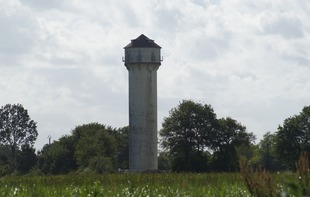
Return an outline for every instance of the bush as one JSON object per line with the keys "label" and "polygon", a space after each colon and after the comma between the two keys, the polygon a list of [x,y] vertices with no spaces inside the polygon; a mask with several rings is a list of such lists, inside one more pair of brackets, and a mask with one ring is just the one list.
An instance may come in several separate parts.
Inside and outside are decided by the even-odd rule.
{"label": "bush", "polygon": [[12,170],[8,164],[4,165],[0,165],[0,177],[11,174],[12,172]]}
{"label": "bush", "polygon": [[109,158],[102,156],[97,156],[92,159],[91,158],[90,165],[91,170],[97,173],[100,173],[109,172],[113,170],[113,166],[110,158]]}
{"label": "bush", "polygon": [[308,154],[306,152],[302,152],[299,159],[296,163],[296,173],[293,178],[289,177],[284,179],[282,179],[280,183],[275,181],[270,173],[263,169],[259,167],[255,172],[248,163],[248,162],[244,160],[240,160],[240,171],[246,186],[247,186],[248,190],[252,196],[262,197],[263,196],[273,197],[274,196],[310,196],[310,174]]}

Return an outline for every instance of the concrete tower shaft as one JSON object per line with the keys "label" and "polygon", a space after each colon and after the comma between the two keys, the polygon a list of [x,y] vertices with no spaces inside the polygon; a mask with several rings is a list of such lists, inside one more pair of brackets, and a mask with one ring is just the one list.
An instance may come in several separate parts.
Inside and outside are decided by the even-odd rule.
{"label": "concrete tower shaft", "polygon": [[129,73],[129,170],[134,171],[142,171],[157,170],[158,166],[157,155],[157,71],[161,63],[160,52],[161,47],[156,44],[153,40],[151,40],[142,34],[136,39],[131,41],[131,43],[125,47],[125,65]]}

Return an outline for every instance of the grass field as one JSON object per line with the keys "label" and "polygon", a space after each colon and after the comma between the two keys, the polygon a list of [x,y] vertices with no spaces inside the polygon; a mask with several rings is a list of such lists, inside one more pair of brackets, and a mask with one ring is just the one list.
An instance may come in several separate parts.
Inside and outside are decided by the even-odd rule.
{"label": "grass field", "polygon": [[18,196],[27,197],[36,196],[40,197],[47,196],[60,196],[69,197],[80,196],[82,197],[105,196],[169,196],[173,197],[178,196],[250,196],[243,182],[239,173],[216,173],[196,174],[188,173],[184,174],[162,173],[116,173],[112,174],[107,174],[99,175],[91,174],[55,176],[28,176],[6,177],[0,178],[0,196]]}

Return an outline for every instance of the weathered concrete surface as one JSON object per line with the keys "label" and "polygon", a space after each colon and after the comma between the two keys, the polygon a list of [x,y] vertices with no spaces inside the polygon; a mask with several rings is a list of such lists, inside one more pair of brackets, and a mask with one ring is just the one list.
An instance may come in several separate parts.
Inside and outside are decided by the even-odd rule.
{"label": "weathered concrete surface", "polygon": [[152,171],[158,169],[157,146],[158,141],[157,138],[157,71],[161,63],[160,60],[160,47],[147,38],[143,35],[140,36],[125,48],[125,65],[129,73],[129,171]]}

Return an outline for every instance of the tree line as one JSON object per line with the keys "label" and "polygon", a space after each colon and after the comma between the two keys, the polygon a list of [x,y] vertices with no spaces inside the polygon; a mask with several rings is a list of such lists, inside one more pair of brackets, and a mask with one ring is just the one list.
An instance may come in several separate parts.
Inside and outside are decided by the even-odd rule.
{"label": "tree line", "polygon": [[[277,132],[267,132],[259,143],[255,144],[256,135],[247,131],[246,127],[236,120],[230,117],[218,118],[211,105],[184,99],[174,108],[170,110],[168,117],[165,117],[159,135],[159,152],[158,156],[159,170],[166,170],[178,172],[231,172],[238,171],[240,158],[247,159],[252,166],[260,166],[270,171],[289,170],[295,170],[295,162],[303,151],[310,152],[310,106],[305,106],[298,115],[294,115],[284,120],[283,125],[279,125]],[[71,172],[92,172],[101,173],[128,169],[128,127],[116,128],[98,123],[90,123],[76,126],[70,133],[46,145],[40,150],[36,152],[34,145],[38,135],[36,122],[31,119],[26,109],[20,104],[8,104],[0,108],[0,175],[33,173],[44,174],[65,174]]]}

